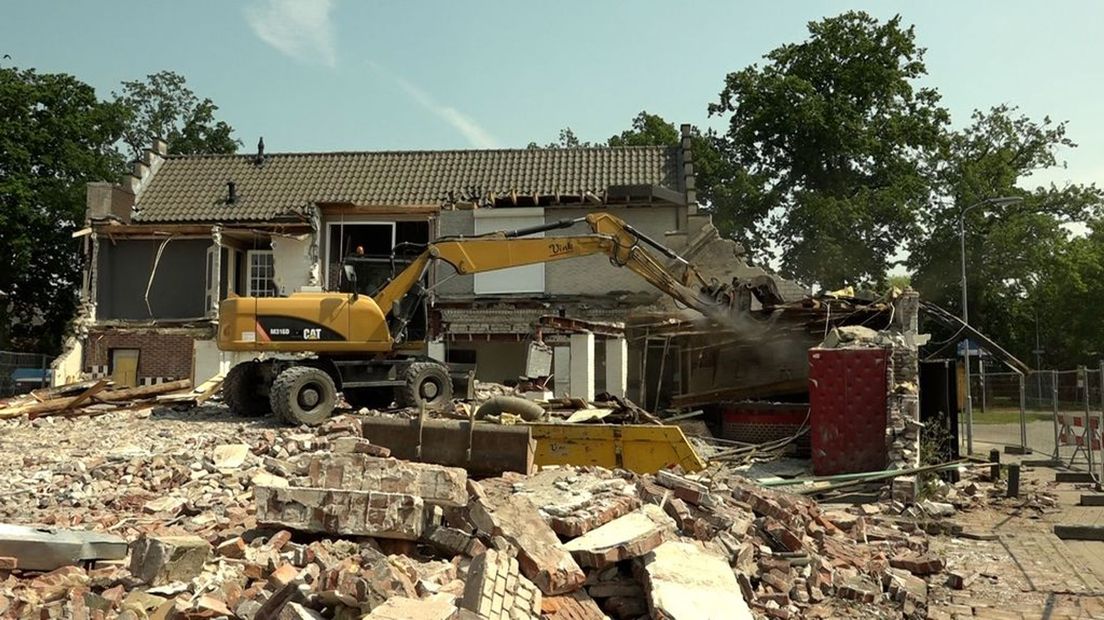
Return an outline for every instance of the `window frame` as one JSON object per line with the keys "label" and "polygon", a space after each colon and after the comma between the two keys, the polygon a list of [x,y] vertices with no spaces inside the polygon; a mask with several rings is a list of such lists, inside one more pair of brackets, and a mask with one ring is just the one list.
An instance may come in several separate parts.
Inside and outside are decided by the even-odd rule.
{"label": "window frame", "polygon": [[[280,293],[279,288],[275,282],[275,269],[274,250],[256,249],[246,250],[246,268],[245,272],[246,286],[246,296],[251,297],[279,297]],[[264,295],[257,295],[254,286],[255,279],[261,279],[254,276],[254,256],[267,256],[272,275],[267,278],[271,284],[271,294],[266,294],[269,292],[267,286]]]}

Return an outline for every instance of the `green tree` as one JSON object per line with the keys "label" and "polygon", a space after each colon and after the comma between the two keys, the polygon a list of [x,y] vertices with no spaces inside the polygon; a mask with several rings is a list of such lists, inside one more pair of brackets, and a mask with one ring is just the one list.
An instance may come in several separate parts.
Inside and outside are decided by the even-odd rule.
{"label": "green tree", "polygon": [[7,262],[0,274],[0,287],[9,297],[0,301],[0,347],[28,351],[55,352],[75,312],[82,259],[71,233],[84,222],[86,182],[117,178],[124,170],[123,158],[112,148],[123,132],[122,116],[116,104],[98,101],[94,89],[71,76],[62,74],[39,74],[34,71],[0,67],[0,254]]}
{"label": "green tree", "polygon": [[153,137],[166,139],[172,154],[217,154],[234,153],[242,143],[232,136],[233,128],[225,122],[214,118],[218,107],[208,98],[200,99],[187,85],[184,77],[171,71],[163,71],[146,76],[145,80],[122,82],[122,91],[114,93],[115,101],[124,112],[126,124],[122,139],[129,157],[137,160],[150,145]]}
{"label": "green tree", "polygon": [[565,127],[559,131],[559,136],[558,140],[554,142],[550,142],[543,146],[535,142],[531,142],[527,145],[527,149],[556,149],[583,148],[595,146],[593,143],[581,141],[570,127]]}
{"label": "green tree", "polygon": [[[965,220],[968,294],[971,322],[1026,362],[1033,362],[1036,311],[1045,317],[1071,317],[1083,311],[1081,307],[1065,304],[1054,292],[1058,286],[1080,288],[1077,279],[1087,273],[1086,257],[1100,236],[1089,241],[1070,235],[1069,224],[1098,218],[1103,195],[1095,186],[1042,186],[1025,190],[1034,172],[1065,165],[1059,158],[1061,150],[1076,146],[1066,134],[1066,125],[1046,118],[1038,122],[1018,113],[1014,108],[1003,104],[985,112],[974,112],[970,126],[949,135],[935,175],[937,200],[921,213],[920,234],[910,246],[909,264],[914,272],[913,284],[924,297],[960,314],[961,299],[959,218],[964,209],[990,198],[1016,195],[1022,203],[1003,207],[980,207],[969,210]],[[1086,342],[1100,341],[1100,330],[1087,329],[1075,337]],[[1064,346],[1060,356],[1067,365],[1080,357],[1072,346]],[[1067,337],[1051,333],[1047,338],[1071,342]],[[1095,319],[1083,321],[1085,326],[1095,325]],[[1065,330],[1064,322],[1052,326]]]}
{"label": "green tree", "polygon": [[917,47],[912,27],[904,28],[899,17],[881,22],[863,12],[850,12],[808,24],[810,37],[802,43],[784,45],[767,54],[764,66],[753,65],[728,75],[718,101],[708,106],[711,114],[728,118],[728,128],[720,143],[722,159],[727,160],[717,205],[717,219],[745,238],[747,247],[778,259],[784,275],[830,288],[848,284],[867,284],[882,280],[898,247],[917,232],[916,215],[928,202],[931,158],[938,150],[948,117],[935,90],[916,85],[926,74],[922,48]]}

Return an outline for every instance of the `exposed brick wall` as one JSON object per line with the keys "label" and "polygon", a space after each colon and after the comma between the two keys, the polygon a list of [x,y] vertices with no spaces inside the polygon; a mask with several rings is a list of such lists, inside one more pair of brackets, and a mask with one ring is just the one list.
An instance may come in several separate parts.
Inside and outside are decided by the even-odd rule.
{"label": "exposed brick wall", "polygon": [[138,372],[139,380],[146,377],[191,378],[193,362],[193,342],[197,339],[208,339],[213,337],[213,329],[171,328],[140,328],[96,327],[90,328],[85,348],[84,370],[96,366],[111,364],[111,349],[139,349]]}

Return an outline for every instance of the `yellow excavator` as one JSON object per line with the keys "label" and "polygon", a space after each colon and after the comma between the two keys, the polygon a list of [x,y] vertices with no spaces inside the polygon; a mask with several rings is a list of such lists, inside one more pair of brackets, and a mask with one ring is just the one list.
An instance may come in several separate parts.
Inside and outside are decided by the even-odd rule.
{"label": "yellow excavator", "polygon": [[[429,294],[424,282],[431,263],[448,263],[460,275],[606,253],[613,264],[628,268],[677,301],[720,323],[732,322],[750,308],[750,294],[761,296],[771,283],[721,284],[707,281],[695,268],[674,252],[609,213],[597,212],[585,216],[528,228],[469,237],[445,237],[426,244],[410,264],[387,280],[375,294],[324,292],[300,292],[281,298],[229,297],[220,303],[218,341],[221,350],[262,354],[264,358],[238,364],[229,371],[222,386],[224,400],[237,415],[263,415],[271,410],[289,423],[317,425],[331,415],[340,391],[354,407],[396,401],[401,405],[437,407],[452,399],[452,382],[447,366],[422,354],[426,343],[408,340],[408,327]],[[590,234],[543,237],[529,235],[575,226],[584,222],[590,227]],[[674,261],[676,276],[652,251]],[[345,272],[355,286],[356,270],[346,262]]]}

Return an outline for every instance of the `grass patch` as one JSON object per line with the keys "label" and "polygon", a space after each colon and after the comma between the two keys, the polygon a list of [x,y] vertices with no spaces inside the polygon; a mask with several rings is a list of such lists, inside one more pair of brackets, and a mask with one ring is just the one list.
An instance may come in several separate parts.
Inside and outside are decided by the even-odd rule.
{"label": "grass patch", "polygon": [[[1020,413],[1018,409],[1014,408],[990,408],[984,414],[978,409],[973,410],[973,420],[974,424],[1018,424],[1020,419]],[[1044,421],[1051,421],[1053,413],[1048,412],[1028,411],[1025,413],[1027,422]],[[964,418],[965,413],[961,414]]]}

